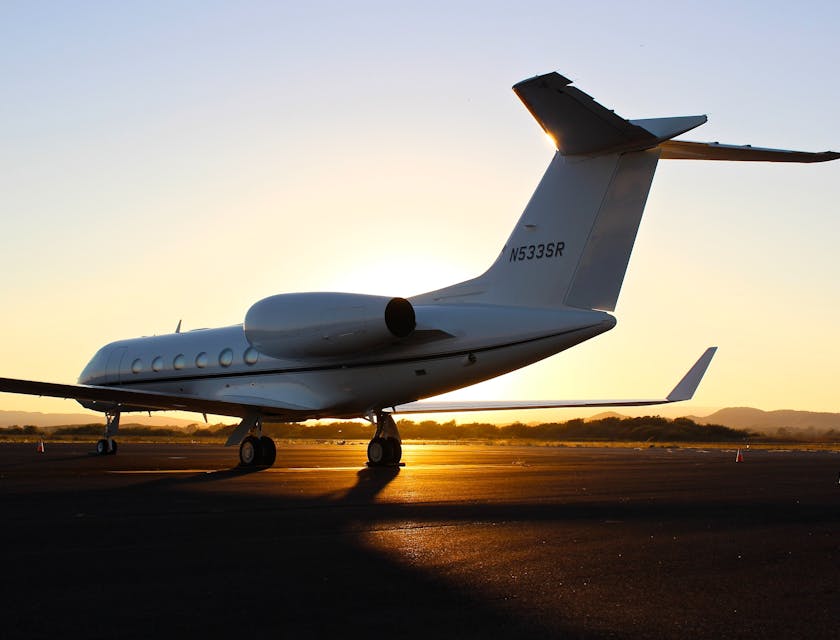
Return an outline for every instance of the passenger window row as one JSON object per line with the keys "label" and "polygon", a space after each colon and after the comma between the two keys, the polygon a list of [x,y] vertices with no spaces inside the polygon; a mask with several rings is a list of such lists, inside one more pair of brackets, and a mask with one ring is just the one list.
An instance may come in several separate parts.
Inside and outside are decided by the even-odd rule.
{"label": "passenger window row", "polygon": [[[232,365],[234,360],[234,354],[231,348],[226,348],[219,353],[218,360],[218,364],[223,367],[228,367]],[[243,361],[248,365],[253,365],[257,363],[259,356],[257,350],[252,347],[248,347],[243,354]],[[187,360],[185,354],[178,354],[173,358],[171,369],[180,371],[187,368]],[[201,352],[194,358],[194,363],[195,367],[201,369],[205,368],[211,363],[207,352]],[[162,356],[156,356],[151,363],[151,370],[154,372],[160,372],[166,369],[166,364]],[[132,374],[138,374],[144,371],[145,366],[142,358],[137,358],[132,362],[131,369]]]}

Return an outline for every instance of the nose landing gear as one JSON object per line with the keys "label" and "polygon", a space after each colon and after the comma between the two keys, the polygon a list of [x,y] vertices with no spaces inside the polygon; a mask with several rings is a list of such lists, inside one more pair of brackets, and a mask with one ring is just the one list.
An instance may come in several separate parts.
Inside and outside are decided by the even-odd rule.
{"label": "nose landing gear", "polygon": [[400,464],[402,452],[401,441],[396,424],[391,414],[381,411],[376,413],[376,431],[367,448],[368,466],[396,466]]}
{"label": "nose landing gear", "polygon": [[112,437],[117,433],[119,426],[120,414],[119,410],[111,413],[106,413],[106,426],[103,438],[96,442],[96,453],[99,455],[116,455],[118,446],[116,441]]}

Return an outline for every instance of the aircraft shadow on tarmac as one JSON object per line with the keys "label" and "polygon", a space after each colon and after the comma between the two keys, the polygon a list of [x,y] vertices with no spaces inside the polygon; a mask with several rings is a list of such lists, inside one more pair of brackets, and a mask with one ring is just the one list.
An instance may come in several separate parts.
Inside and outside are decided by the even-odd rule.
{"label": "aircraft shadow on tarmac", "polygon": [[[72,494],[40,495],[38,504],[26,506],[21,495],[6,504],[8,525],[0,535],[5,549],[15,549],[4,558],[7,575],[15,576],[15,588],[3,596],[7,612],[6,628],[20,631],[19,637],[47,636],[58,630],[86,637],[107,636],[117,628],[123,637],[144,637],[164,631],[168,634],[229,633],[238,637],[321,637],[334,634],[359,633],[405,637],[629,637],[634,635],[615,628],[600,632],[558,605],[547,613],[517,608],[515,585],[503,600],[446,580],[427,566],[371,544],[370,532],[393,530],[406,524],[498,522],[513,523],[675,519],[732,522],[732,511],[722,502],[623,503],[618,500],[567,503],[432,502],[414,503],[380,501],[380,493],[400,476],[400,468],[361,468],[350,486],[319,495],[303,495],[281,474],[257,492],[241,485],[254,471],[237,468],[143,478],[129,485],[74,490]],[[742,523],[786,522],[792,518],[826,522],[825,510],[799,506],[795,512],[774,512],[767,503],[741,504],[736,520]],[[49,603],[50,616],[39,615],[43,602]],[[26,512],[17,523],[14,510]],[[70,510],[78,517],[59,517]]]}
{"label": "aircraft shadow on tarmac", "polygon": [[[99,637],[119,628],[121,637],[147,637],[156,633],[229,633],[239,637],[323,637],[329,634],[360,633],[404,637],[545,637],[547,629],[485,601],[480,595],[443,581],[422,566],[411,566],[373,548],[361,538],[366,531],[384,526],[376,496],[399,475],[399,468],[360,469],[352,486],[329,496],[257,495],[226,490],[223,484],[249,474],[239,468],[147,479],[127,486],[74,491],[72,496],[40,496],[39,514],[70,508],[78,515],[69,522],[33,524],[34,531],[19,527],[4,530],[0,540],[18,551],[5,559],[8,575],[18,576],[15,589],[5,595],[7,637],[40,637],[61,630],[64,636]],[[396,505],[400,518],[422,516],[423,506]],[[43,603],[49,603],[49,616],[41,615]],[[385,522],[397,514],[390,507]],[[569,633],[579,634],[570,624]]]}

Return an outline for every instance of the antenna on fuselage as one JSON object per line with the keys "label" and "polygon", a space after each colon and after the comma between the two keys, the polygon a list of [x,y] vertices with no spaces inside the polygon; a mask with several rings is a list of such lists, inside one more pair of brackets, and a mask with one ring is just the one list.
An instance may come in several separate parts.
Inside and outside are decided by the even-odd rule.
{"label": "antenna on fuselage", "polygon": [[177,334],[181,332],[181,329],[182,319],[179,319],[175,332]]}

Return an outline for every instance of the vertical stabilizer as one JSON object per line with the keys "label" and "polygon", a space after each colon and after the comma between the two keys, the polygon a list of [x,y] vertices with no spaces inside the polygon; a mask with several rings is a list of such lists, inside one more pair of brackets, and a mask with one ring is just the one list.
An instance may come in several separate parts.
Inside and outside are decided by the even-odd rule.
{"label": "vertical stabilizer", "polygon": [[502,251],[489,270],[477,278],[413,298],[413,303],[474,303],[542,307],[564,306],[614,311],[659,158],[790,162],[820,162],[839,158],[840,154],[833,152],[816,153],[671,140],[707,121],[703,115],[636,120],[626,120],[573,86],[568,79],[554,72],[520,82],[513,88],[542,129],[553,139],[557,152]]}
{"label": "vertical stabilizer", "polygon": [[520,82],[513,88],[533,116],[554,141],[558,150],[496,261],[481,277],[415,298],[415,303],[475,303],[544,307],[570,306],[611,311],[615,307],[660,153],[659,142],[705,122],[705,116],[628,121],[594,101],[559,74],[553,73]]}
{"label": "vertical stabilizer", "polygon": [[568,306],[614,311],[617,302],[659,157],[659,150],[650,150],[623,154],[620,158],[612,181],[596,217],[565,299]]}
{"label": "vertical stabilizer", "polygon": [[616,303],[658,159],[658,149],[588,158],[568,157],[556,154],[500,254],[490,269],[476,280],[440,293],[442,298],[456,297],[464,301],[535,307],[566,306],[612,311]]}

